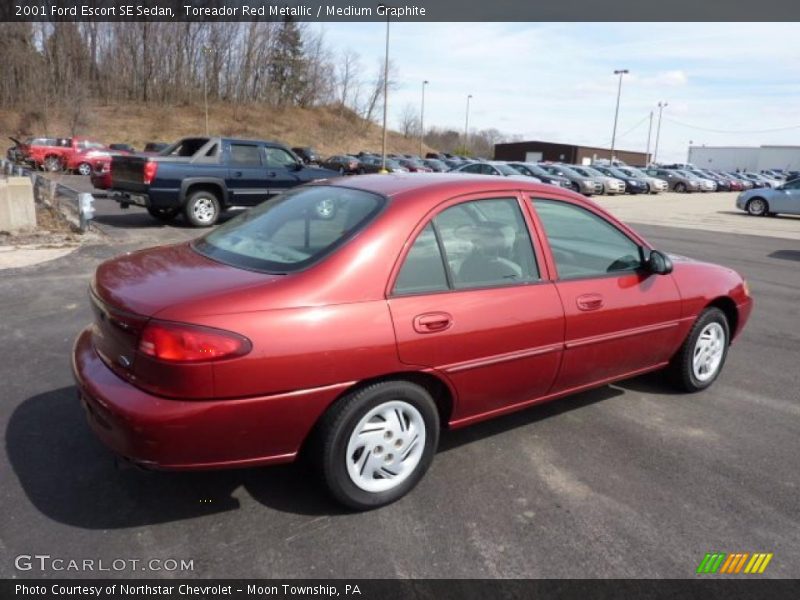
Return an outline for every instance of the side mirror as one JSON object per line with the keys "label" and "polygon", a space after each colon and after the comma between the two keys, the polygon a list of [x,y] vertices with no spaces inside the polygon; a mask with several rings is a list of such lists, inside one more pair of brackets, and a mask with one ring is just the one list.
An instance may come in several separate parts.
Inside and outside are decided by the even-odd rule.
{"label": "side mirror", "polygon": [[663,275],[671,273],[673,269],[673,263],[667,255],[657,250],[651,250],[645,266],[649,272],[659,275]]}

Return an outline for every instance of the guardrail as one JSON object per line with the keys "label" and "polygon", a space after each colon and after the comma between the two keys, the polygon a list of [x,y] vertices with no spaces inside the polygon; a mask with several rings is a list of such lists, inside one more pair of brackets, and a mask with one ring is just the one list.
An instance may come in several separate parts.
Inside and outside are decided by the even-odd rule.
{"label": "guardrail", "polygon": [[61,214],[81,233],[86,233],[95,214],[93,194],[76,191],[68,186],[48,178],[42,174],[4,159],[0,159],[0,171],[7,176],[29,176],[32,182],[35,201],[54,208]]}

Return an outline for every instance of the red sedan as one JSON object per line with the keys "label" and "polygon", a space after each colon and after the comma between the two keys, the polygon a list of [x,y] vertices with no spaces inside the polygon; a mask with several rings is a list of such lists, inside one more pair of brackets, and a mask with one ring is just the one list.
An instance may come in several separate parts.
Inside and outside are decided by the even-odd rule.
{"label": "red sedan", "polygon": [[164,469],[206,469],[292,462],[304,448],[316,459],[327,487],[338,500],[360,510],[393,502],[413,488],[433,460],[441,427],[455,428],[652,370],[665,369],[680,388],[689,392],[708,388],[721,372],[730,342],[743,330],[753,305],[745,281],[731,269],[664,254],[589,200],[565,190],[520,179],[462,175],[367,175],[306,185],[261,204],[194,242],[150,249],[112,259],[99,267],[90,289],[95,321],[77,338],[73,359],[74,371],[91,428],[113,451],[143,466]]}

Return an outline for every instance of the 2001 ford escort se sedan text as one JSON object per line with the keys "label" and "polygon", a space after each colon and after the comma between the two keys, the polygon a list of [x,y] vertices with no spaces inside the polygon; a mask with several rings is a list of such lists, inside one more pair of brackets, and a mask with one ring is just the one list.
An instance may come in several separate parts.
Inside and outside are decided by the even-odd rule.
{"label": "2001 ford escort se sedan text", "polygon": [[663,254],[590,201],[570,191],[516,179],[444,174],[362,176],[307,185],[274,198],[230,221],[197,241],[127,254],[100,265],[89,290],[96,320],[77,338],[72,365],[91,428],[116,453],[142,466],[163,469],[204,469],[292,462],[303,448],[317,461],[326,485],[338,501],[359,510],[381,506],[404,496],[421,478],[434,458],[441,426],[458,427],[662,367],[684,391],[709,387],[721,371],[730,342],[743,328],[753,307],[745,281],[731,269]]}

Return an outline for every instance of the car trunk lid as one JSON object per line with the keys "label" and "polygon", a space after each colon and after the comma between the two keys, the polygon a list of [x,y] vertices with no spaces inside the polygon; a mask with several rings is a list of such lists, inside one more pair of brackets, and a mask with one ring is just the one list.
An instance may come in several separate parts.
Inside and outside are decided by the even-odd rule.
{"label": "car trunk lid", "polygon": [[98,353],[107,365],[121,376],[136,383],[135,369],[141,333],[148,321],[168,309],[173,309],[172,315],[167,317],[175,320],[176,313],[181,314],[181,306],[206,306],[209,314],[238,310],[229,298],[245,289],[256,289],[282,277],[239,269],[213,261],[194,251],[188,243],[178,245],[154,248],[124,255],[106,262],[98,267],[90,292],[94,315],[93,332],[93,343]]}

